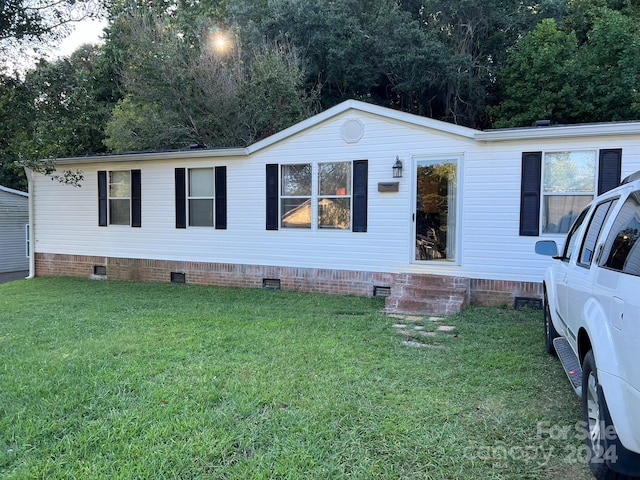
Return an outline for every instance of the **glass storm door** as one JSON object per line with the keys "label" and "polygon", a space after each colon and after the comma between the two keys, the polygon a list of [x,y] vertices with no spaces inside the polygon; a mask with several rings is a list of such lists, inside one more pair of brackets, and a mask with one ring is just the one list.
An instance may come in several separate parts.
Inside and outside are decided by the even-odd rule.
{"label": "glass storm door", "polygon": [[415,261],[456,262],[456,238],[457,232],[456,223],[458,195],[458,159],[418,159],[416,165],[416,206],[415,229]]}

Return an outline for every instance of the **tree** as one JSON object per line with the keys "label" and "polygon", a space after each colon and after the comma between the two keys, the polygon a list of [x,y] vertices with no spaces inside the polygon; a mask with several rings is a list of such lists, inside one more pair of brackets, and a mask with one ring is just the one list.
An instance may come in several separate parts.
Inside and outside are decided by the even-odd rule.
{"label": "tree", "polygon": [[69,33],[71,24],[86,18],[99,17],[101,10],[101,3],[97,0],[1,0],[0,5],[0,55],[5,61],[9,58],[15,57],[27,45],[38,49],[42,44],[60,39]]}
{"label": "tree", "polygon": [[[121,72],[125,97],[119,102],[107,127],[106,145],[114,151],[167,148],[182,148],[193,144],[220,147],[246,145],[288,126],[308,116],[312,111],[312,96],[306,94],[301,83],[303,78],[297,57],[283,45],[257,47],[244,51],[231,29],[225,31],[210,24],[200,22],[200,35],[195,35],[193,25],[187,29],[190,34],[184,34],[175,13],[160,16],[152,12],[138,13],[133,12],[119,18],[119,32],[113,34],[121,44],[129,46]],[[223,32],[228,36],[225,50],[217,50],[210,40],[221,41]]]}
{"label": "tree", "polygon": [[30,122],[33,116],[28,90],[19,78],[14,76],[0,75],[0,184],[12,188],[23,191],[27,191],[27,181],[22,168],[15,162],[21,158],[18,146],[19,142],[26,137]]}
{"label": "tree", "polygon": [[50,175],[66,183],[76,184],[82,178],[79,172],[66,171],[54,173],[56,157],[106,152],[103,142],[105,125],[118,96],[112,81],[112,73],[109,61],[105,59],[100,48],[87,45],[79,49],[69,57],[51,62],[42,59],[23,79],[4,76],[0,89],[0,118],[2,116],[0,142],[0,165],[6,176],[11,175],[19,186],[25,187],[24,178],[16,166],[16,162],[33,170]]}
{"label": "tree", "polygon": [[504,86],[503,98],[498,107],[491,110],[495,118],[494,127],[528,126],[538,119],[548,119],[555,123],[597,122],[636,119],[640,113],[640,31],[637,26],[637,18],[607,7],[597,7],[581,13],[579,22],[567,17],[567,26],[579,25],[588,29],[585,35],[572,30],[564,31],[554,20],[544,20],[520,41],[510,52],[507,66],[501,72],[500,81]]}
{"label": "tree", "polygon": [[552,19],[544,19],[510,51],[507,65],[502,71],[501,82],[505,87],[503,100],[498,107],[492,110],[495,120],[493,124],[496,128],[514,126],[528,126],[540,119],[548,119],[558,123],[570,123],[576,120],[585,108],[581,102],[579,92],[580,85],[576,59],[578,49],[577,40],[573,33],[566,33],[558,29],[556,21]]}
{"label": "tree", "polygon": [[346,0],[338,2],[327,0],[282,0],[277,2],[237,0],[228,2],[229,17],[241,26],[241,35],[250,42],[262,37],[289,42],[298,52],[306,66],[307,84],[320,84],[322,108],[327,108],[347,98],[355,98],[456,123],[481,127],[487,124],[485,106],[495,82],[496,72],[506,57],[506,50],[537,21],[545,15],[557,14],[559,1],[531,2],[492,0],[408,0],[401,2],[393,0]]}
{"label": "tree", "polygon": [[30,158],[35,160],[39,159],[102,153],[106,151],[103,141],[106,123],[119,96],[111,81],[113,74],[104,58],[100,46],[84,45],[68,57],[51,62],[42,59],[26,76],[25,85],[29,89],[35,113],[30,125],[31,135],[28,141],[22,143],[22,151]]}
{"label": "tree", "polygon": [[630,120],[637,119],[640,113],[640,31],[638,27],[638,18],[630,17],[619,11],[606,8],[599,8],[591,11],[592,25],[587,35],[587,41],[581,48],[579,59],[579,67],[585,80],[582,84],[581,92],[584,97],[592,100],[589,110],[579,120],[586,122]]}

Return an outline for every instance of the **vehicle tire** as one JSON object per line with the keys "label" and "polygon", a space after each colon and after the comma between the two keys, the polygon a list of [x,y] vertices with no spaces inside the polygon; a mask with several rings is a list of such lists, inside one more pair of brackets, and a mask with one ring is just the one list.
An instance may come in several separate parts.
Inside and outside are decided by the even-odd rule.
{"label": "vehicle tire", "polygon": [[545,340],[545,346],[547,353],[553,355],[557,355],[553,341],[556,338],[560,336],[554,327],[553,322],[551,317],[550,308],[546,291],[545,289],[543,302],[544,304],[544,318]]}
{"label": "vehicle tire", "polygon": [[586,452],[592,474],[599,480],[629,480],[638,477],[632,477],[613,471],[606,462],[608,456],[616,452],[607,452],[604,436],[605,432],[611,431],[612,427],[607,421],[604,412],[607,407],[598,382],[597,369],[591,349],[584,358],[582,368],[582,412],[585,435]]}

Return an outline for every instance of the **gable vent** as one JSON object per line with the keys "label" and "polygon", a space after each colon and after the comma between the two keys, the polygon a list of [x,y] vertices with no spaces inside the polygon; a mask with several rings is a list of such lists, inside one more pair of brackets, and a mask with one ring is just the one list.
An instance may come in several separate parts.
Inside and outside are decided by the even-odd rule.
{"label": "gable vent", "polygon": [[341,135],[343,140],[347,143],[356,143],[363,137],[364,131],[364,125],[360,120],[356,119],[350,119],[345,121],[341,127]]}
{"label": "gable vent", "polygon": [[263,288],[272,289],[280,289],[281,287],[280,279],[263,279]]}
{"label": "gable vent", "polygon": [[185,284],[186,282],[186,275],[185,273],[177,272],[171,272],[171,283],[178,283]]}

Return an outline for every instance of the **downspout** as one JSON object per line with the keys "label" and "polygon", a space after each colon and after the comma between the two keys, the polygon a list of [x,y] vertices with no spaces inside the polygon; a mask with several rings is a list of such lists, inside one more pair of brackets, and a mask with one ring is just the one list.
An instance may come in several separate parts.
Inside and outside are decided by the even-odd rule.
{"label": "downspout", "polygon": [[25,167],[25,171],[28,181],[29,201],[28,199],[29,210],[29,274],[25,279],[33,279],[35,276],[35,216],[34,207],[35,197],[34,178],[33,171]]}

